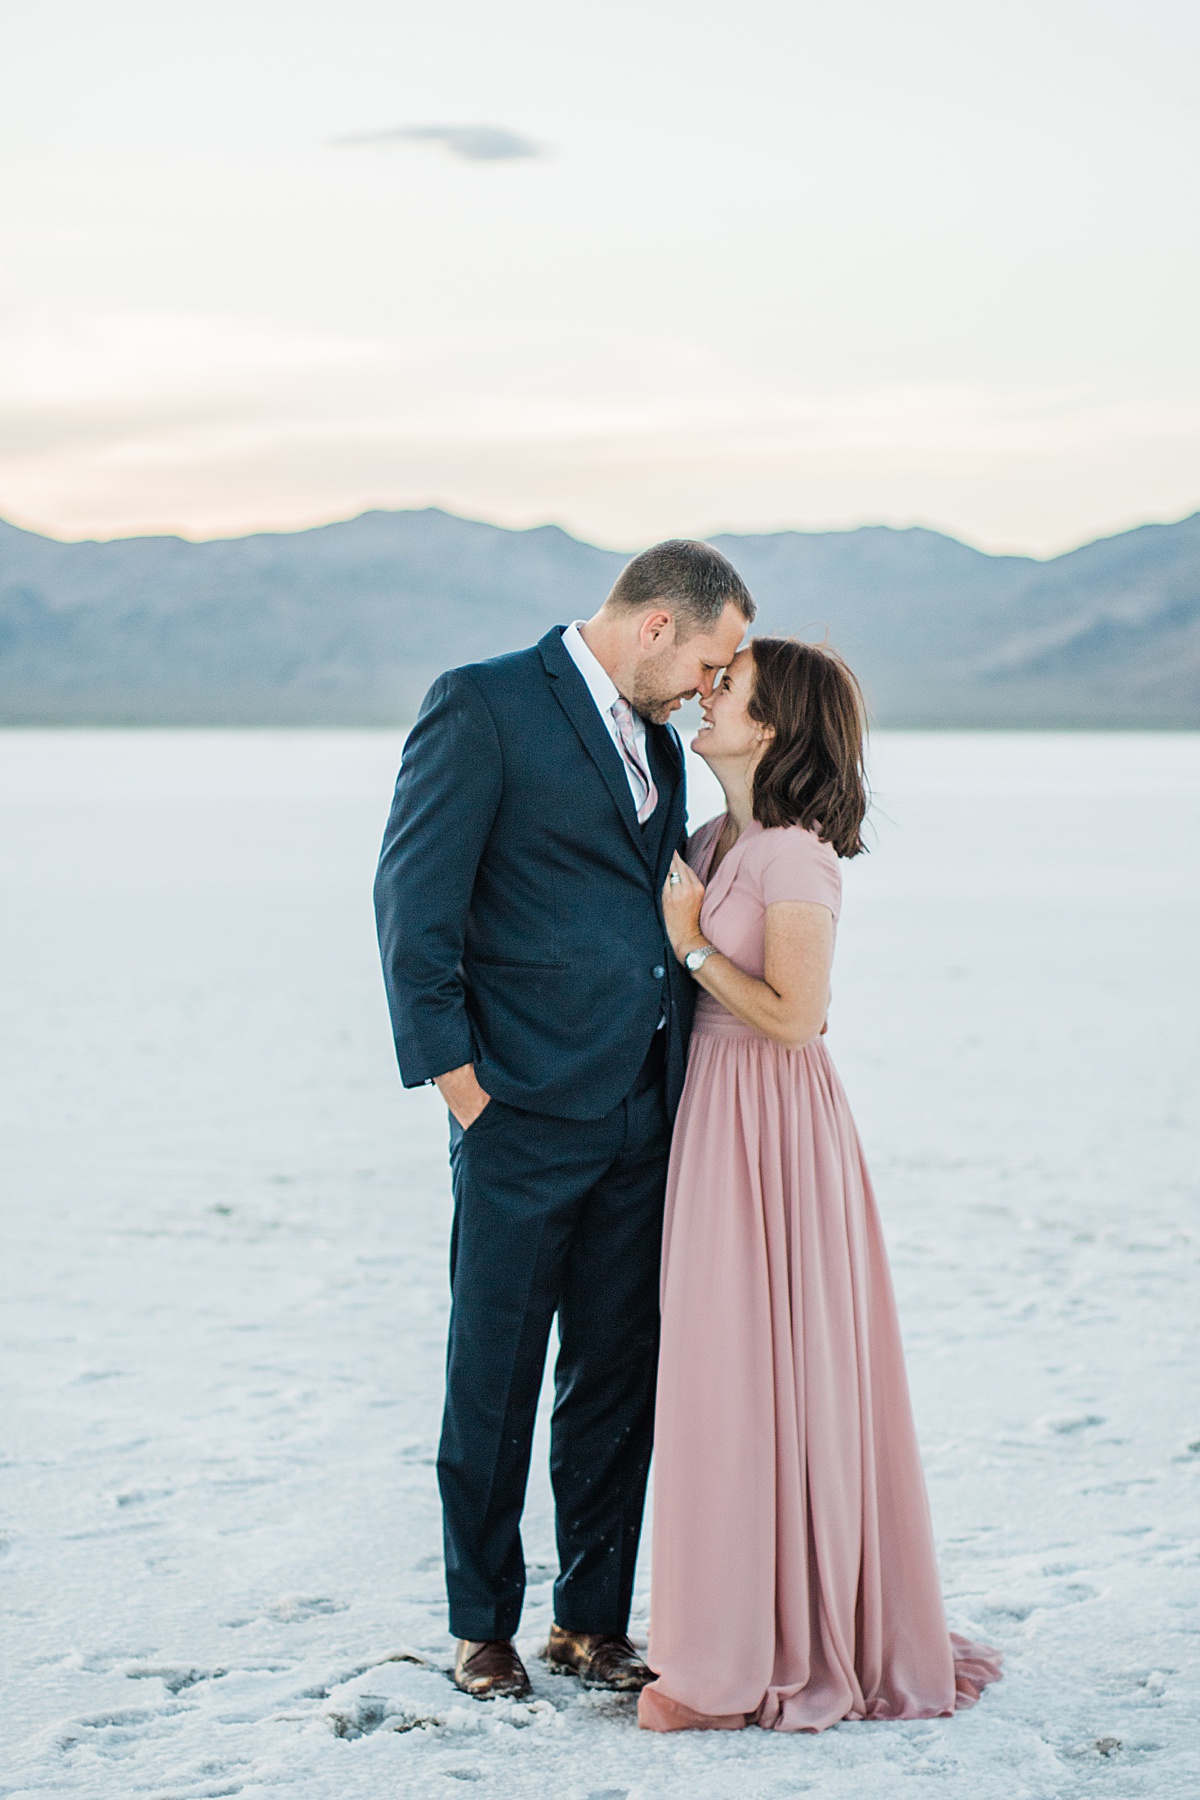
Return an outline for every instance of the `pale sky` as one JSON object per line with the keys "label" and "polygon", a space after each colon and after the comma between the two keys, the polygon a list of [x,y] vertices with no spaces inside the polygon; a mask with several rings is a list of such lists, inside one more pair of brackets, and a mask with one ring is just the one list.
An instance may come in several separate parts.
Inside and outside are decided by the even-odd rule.
{"label": "pale sky", "polygon": [[507,524],[559,523],[591,540],[630,548],[666,535],[879,523],[932,525],[985,547],[1050,552],[1147,519],[1175,518],[1200,507],[1200,8],[1191,0],[604,0],[457,0],[389,5],[375,0],[23,0],[0,7],[0,394],[0,517],[64,537],[176,530],[198,537],[320,523],[367,507],[433,505]]}

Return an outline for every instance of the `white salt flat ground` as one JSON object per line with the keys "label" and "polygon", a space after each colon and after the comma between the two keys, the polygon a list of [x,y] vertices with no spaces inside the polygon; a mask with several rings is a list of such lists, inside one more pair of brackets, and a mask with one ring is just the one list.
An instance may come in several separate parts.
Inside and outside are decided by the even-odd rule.
{"label": "white salt flat ground", "polygon": [[[434,1467],[446,1298],[446,1121],[432,1092],[401,1093],[393,1068],[369,915],[369,883],[401,739],[392,733],[0,733],[0,1153],[3,1159],[1,1535],[4,1685],[0,1795],[59,1796],[535,1797],[584,1800],[728,1797],[1193,1797],[1200,1789],[1200,1227],[1197,1090],[1200,1085],[1200,737],[887,735],[876,740],[877,848],[849,869],[831,1039],[874,1165],[894,1262],[951,1620],[1003,1646],[1009,1673],[975,1711],[944,1722],[841,1727],[821,1737],[639,1735],[629,1705],[536,1672],[533,1706],[461,1704],[447,1680]],[[526,1530],[532,1583],[521,1643],[532,1654],[545,1630],[553,1556],[548,1492],[539,1449]]]}

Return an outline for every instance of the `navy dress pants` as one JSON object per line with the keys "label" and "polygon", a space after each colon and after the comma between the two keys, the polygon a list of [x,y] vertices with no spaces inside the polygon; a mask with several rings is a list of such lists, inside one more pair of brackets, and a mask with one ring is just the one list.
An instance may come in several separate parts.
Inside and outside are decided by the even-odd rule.
{"label": "navy dress pants", "polygon": [[451,1160],[455,1205],[451,1253],[452,1300],[445,1409],[437,1469],[444,1513],[446,1576],[453,1636],[476,1640],[510,1639],[518,1627],[526,1586],[520,1531],[536,1412],[552,1320],[558,1315],[560,1347],[556,1365],[550,1452],[560,1573],[554,1589],[555,1617],[567,1630],[620,1633],[627,1627],[652,1443],[659,1321],[658,1288],[664,1191],[670,1139],[662,1079],[651,1055],[635,1088],[612,1112],[597,1121],[568,1121],[525,1112],[493,1099],[466,1132],[451,1120]]}

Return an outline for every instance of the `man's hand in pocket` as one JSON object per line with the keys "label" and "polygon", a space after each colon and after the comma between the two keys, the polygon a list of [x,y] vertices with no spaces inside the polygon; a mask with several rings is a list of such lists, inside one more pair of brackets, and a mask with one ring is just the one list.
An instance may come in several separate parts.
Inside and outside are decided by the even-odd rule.
{"label": "man's hand in pocket", "polygon": [[468,1129],[478,1118],[490,1103],[490,1098],[478,1081],[473,1064],[467,1064],[434,1078],[438,1089],[449,1110],[464,1130]]}

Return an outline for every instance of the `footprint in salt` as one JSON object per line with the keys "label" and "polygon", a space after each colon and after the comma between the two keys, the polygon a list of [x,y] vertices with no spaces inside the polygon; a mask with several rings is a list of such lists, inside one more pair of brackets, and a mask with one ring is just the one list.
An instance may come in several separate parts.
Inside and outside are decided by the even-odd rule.
{"label": "footprint in salt", "polygon": [[269,1605],[266,1611],[267,1615],[281,1622],[290,1623],[299,1622],[316,1617],[332,1615],[348,1609],[348,1603],[330,1597],[297,1595],[284,1595]]}

